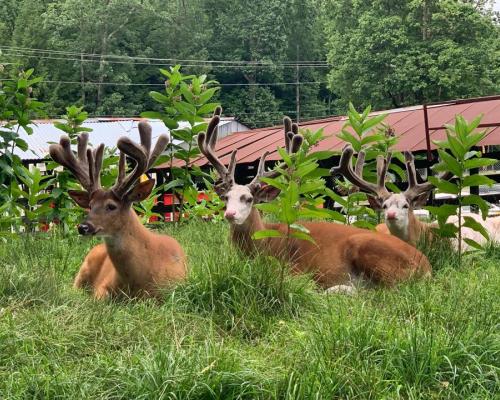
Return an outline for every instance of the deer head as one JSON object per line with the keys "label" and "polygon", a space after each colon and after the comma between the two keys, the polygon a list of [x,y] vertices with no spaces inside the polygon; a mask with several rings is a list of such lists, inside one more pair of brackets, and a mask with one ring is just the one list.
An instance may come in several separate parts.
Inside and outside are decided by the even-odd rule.
{"label": "deer head", "polygon": [[[362,191],[368,194],[368,199],[371,207],[376,210],[383,211],[386,222],[390,229],[407,230],[409,223],[409,216],[413,213],[413,209],[425,205],[430,193],[434,187],[431,183],[427,182],[421,183],[417,183],[417,175],[414,163],[414,156],[408,151],[404,153],[408,180],[408,187],[403,193],[392,193],[388,191],[385,185],[386,176],[391,160],[390,152],[386,158],[380,155],[377,158],[377,183],[366,182],[363,178],[363,166],[365,158],[365,154],[361,151],[358,155],[358,160],[355,171],[353,171],[351,161],[354,151],[351,145],[346,145],[343,149],[339,165],[329,170],[332,175],[340,173],[348,180]],[[449,180],[454,175],[446,171],[438,177],[441,179]]]}
{"label": "deer head", "polygon": [[[219,106],[215,111],[206,132],[198,134],[198,143],[200,150],[216,170],[220,178],[215,186],[215,190],[226,206],[224,217],[232,223],[238,225],[243,225],[251,213],[253,205],[262,202],[270,201],[276,197],[279,193],[279,189],[273,187],[260,182],[260,177],[277,177],[278,173],[271,171],[265,172],[265,162],[268,152],[266,152],[260,157],[256,175],[252,181],[245,185],[236,184],[234,176],[236,164],[236,149],[231,153],[230,160],[228,167],[225,166],[216,155],[214,150],[217,140],[217,130],[222,110]],[[302,135],[298,133],[298,126],[292,123],[288,117],[284,118],[286,151],[289,153],[295,153],[301,147],[303,140]]]}
{"label": "deer head", "polygon": [[[161,135],[151,153],[151,126],[146,122],[140,122],[138,126],[140,135],[141,144],[136,143],[127,137],[121,137],[117,143],[120,153],[118,177],[113,187],[109,189],[101,188],[100,179],[104,149],[104,145],[100,144],[95,150],[87,149],[88,139],[88,133],[81,133],[77,139],[77,154],[76,158],[71,148],[70,139],[65,135],[61,136],[59,144],[50,144],[49,151],[52,158],[58,163],[69,169],[83,187],[83,191],[72,190],[68,192],[72,199],[81,207],[89,210],[86,221],[78,226],[79,233],[83,235],[101,235],[110,236],[123,229],[124,218],[131,213],[131,203],[145,200],[150,194],[156,182],[152,179],[139,183],[140,176],[153,166],[156,160],[166,147],[169,141],[167,135]],[[126,155],[135,160],[135,166],[130,173],[126,175]]]}

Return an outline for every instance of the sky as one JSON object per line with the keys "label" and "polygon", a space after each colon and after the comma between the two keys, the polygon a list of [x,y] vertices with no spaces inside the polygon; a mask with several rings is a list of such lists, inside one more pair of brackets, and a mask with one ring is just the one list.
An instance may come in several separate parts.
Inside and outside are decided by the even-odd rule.
{"label": "sky", "polygon": [[494,9],[497,11],[500,11],[500,0],[496,0],[494,5]]}

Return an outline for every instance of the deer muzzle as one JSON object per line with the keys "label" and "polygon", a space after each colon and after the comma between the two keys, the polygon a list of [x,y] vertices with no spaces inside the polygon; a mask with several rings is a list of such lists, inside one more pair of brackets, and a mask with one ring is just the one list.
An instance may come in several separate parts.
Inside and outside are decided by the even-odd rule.
{"label": "deer muzzle", "polygon": [[78,231],[80,235],[84,235],[84,236],[88,235],[92,235],[96,233],[96,229],[94,225],[88,222],[84,222],[84,223],[78,225]]}

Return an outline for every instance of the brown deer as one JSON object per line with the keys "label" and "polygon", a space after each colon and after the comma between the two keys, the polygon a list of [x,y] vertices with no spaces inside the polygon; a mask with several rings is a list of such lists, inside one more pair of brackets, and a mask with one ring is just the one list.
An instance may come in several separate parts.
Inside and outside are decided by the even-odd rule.
{"label": "brown deer", "polygon": [[[351,161],[354,151],[350,145],[346,145],[343,150],[339,167],[334,172],[340,173],[348,180],[362,191],[368,194],[368,198],[371,208],[384,213],[385,224],[379,224],[376,228],[377,232],[391,234],[415,246],[421,240],[434,240],[432,228],[437,225],[420,221],[414,214],[415,208],[426,204],[428,197],[434,187],[430,182],[418,183],[416,170],[413,155],[409,152],[404,152],[408,181],[408,187],[403,193],[391,193],[385,186],[386,175],[391,161],[391,153],[385,158],[381,155],[377,157],[377,184],[363,180],[363,166],[365,158],[365,153],[361,151],[358,155],[355,171],[352,170]],[[446,172],[441,174],[439,178],[447,180],[452,178],[453,174]]]}
{"label": "brown deer", "polygon": [[[88,253],[74,281],[74,287],[79,288],[87,287],[91,289],[95,298],[101,299],[111,295],[124,294],[131,297],[140,296],[157,296],[160,289],[186,276],[186,259],[182,248],[176,240],[166,235],[158,235],[145,228],[132,208],[132,203],[144,200],[150,195],[155,183],[153,179],[138,183],[139,177],[152,166],[168,144],[168,136],[161,135],[151,153],[151,126],[145,122],[139,122],[139,130],[141,141],[140,145],[125,137],[119,139],[117,145],[120,150],[119,169],[117,180],[112,189],[102,189],[100,182],[100,173],[102,166],[104,147],[103,143],[94,150],[87,149],[88,136],[85,132],[78,136],[77,157],[73,154],[68,136],[62,136],[59,144],[52,144],[49,149],[51,157],[58,163],[69,169],[85,190],[81,191],[70,190],[69,194],[79,206],[89,211],[85,221],[78,226],[79,233],[83,235],[98,235],[104,237],[104,244],[97,245]],[[130,174],[126,175],[126,155],[135,161],[136,165]]]}
{"label": "brown deer", "polygon": [[[266,229],[276,229],[285,235],[287,227],[283,224],[265,223],[254,204],[271,200],[279,194],[279,189],[260,183],[260,177],[277,177],[275,172],[264,172],[264,165],[267,153],[264,153],[260,159],[255,178],[249,184],[240,185],[235,182],[236,151],[232,152],[228,168],[221,162],[214,152],[217,139],[217,127],[222,109],[218,108],[214,114],[206,133],[201,133],[198,138],[199,148],[216,170],[220,178],[215,189],[226,206],[224,217],[230,222],[230,238],[233,244],[248,256],[257,253],[271,255],[291,265],[293,272],[299,273],[303,272],[312,273],[317,283],[322,287],[343,290],[355,279],[364,277],[372,282],[390,285],[417,275],[430,275],[431,267],[426,257],[413,247],[395,237],[340,224],[325,222],[301,222],[309,231],[314,243],[305,240],[280,238],[253,239],[254,232]],[[297,152],[304,139],[298,132],[298,126],[285,117],[285,149],[290,153]]]}

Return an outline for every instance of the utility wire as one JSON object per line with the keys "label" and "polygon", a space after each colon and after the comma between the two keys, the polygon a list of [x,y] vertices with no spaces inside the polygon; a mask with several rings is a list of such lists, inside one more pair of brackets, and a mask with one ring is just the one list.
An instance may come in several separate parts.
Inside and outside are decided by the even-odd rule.
{"label": "utility wire", "polygon": [[10,46],[0,46],[0,48],[9,51],[24,53],[28,52],[31,53],[54,54],[63,55],[77,56],[79,61],[81,57],[98,58],[111,58],[133,60],[170,62],[179,63],[192,63],[211,64],[242,65],[266,65],[273,66],[284,65],[296,67],[296,66],[309,65],[327,66],[329,65],[326,61],[312,60],[282,61],[249,61],[211,60],[189,59],[167,58],[161,58],[110,54],[89,53],[79,52],[72,52],[60,50],[44,49]]}
{"label": "utility wire", "polygon": [[[103,62],[109,64],[139,65],[160,66],[174,66],[179,63],[140,62],[131,60],[127,61],[115,61],[95,59],[61,57],[15,52],[9,51],[9,53],[2,52],[2,55],[10,57],[17,57],[28,58],[45,59],[67,61],[74,61],[82,63],[99,63]],[[182,63],[182,67],[194,67],[242,69],[245,68],[275,68],[279,67],[286,68],[296,68],[297,64],[294,65],[290,64],[254,64],[250,65],[244,64],[235,65],[207,64],[190,64]],[[298,64],[302,68],[330,68],[330,66],[323,64]]]}
{"label": "utility wire", "polygon": [[[84,85],[95,86],[134,86],[157,87],[164,87],[165,85],[161,83],[140,83],[118,82],[103,82],[83,81],[85,82],[77,81],[65,81],[49,80],[45,80],[39,83],[60,84],[76,85],[80,86]],[[296,85],[325,84],[329,82],[323,81],[312,81],[310,82],[280,82],[258,83],[219,83],[215,86],[222,86],[226,87],[237,86],[277,86]],[[0,81],[12,81],[12,79],[0,79]]]}

